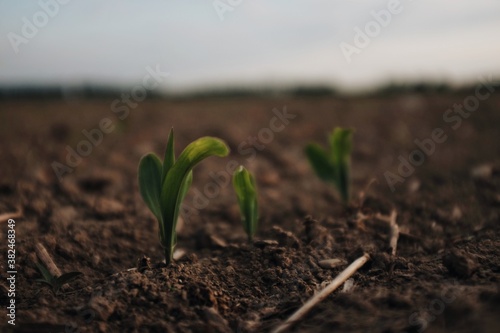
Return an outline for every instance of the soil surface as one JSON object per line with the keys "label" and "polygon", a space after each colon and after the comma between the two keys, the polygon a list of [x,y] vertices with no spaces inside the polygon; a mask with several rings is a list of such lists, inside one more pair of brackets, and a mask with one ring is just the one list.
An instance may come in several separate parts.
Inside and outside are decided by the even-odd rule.
{"label": "soil surface", "polygon": [[[7,324],[8,289],[6,260],[1,260],[0,332],[36,332],[270,332],[365,251],[372,257],[346,284],[323,301],[290,330],[300,332],[500,332],[500,139],[500,95],[491,96],[466,118],[446,111],[467,98],[464,93],[360,98],[293,97],[185,100],[147,100],[128,110],[113,112],[112,99],[0,101],[0,214],[21,211],[15,219],[16,245],[16,326]],[[170,267],[161,267],[162,253],[158,238],[158,225],[140,197],[137,182],[137,167],[140,157],[151,150],[162,156],[171,126],[175,128],[177,154],[193,139],[207,135],[223,138],[233,151],[228,158],[208,158],[195,169],[194,183],[186,199],[179,229],[177,259]],[[352,200],[349,207],[343,207],[334,188],[317,180],[302,151],[310,140],[326,144],[327,133],[336,126],[355,128],[352,162]],[[260,227],[257,239],[249,244],[241,224],[237,202],[227,172],[242,164],[255,173],[259,187]],[[46,285],[35,282],[42,277],[35,265],[37,241],[44,246],[62,272],[81,271],[85,276],[64,286],[56,296]],[[385,219],[395,210],[400,233],[396,254],[389,246],[390,226]],[[7,257],[7,220],[0,221],[2,257]],[[89,156],[67,157],[68,151],[79,150]],[[419,148],[415,140],[422,143],[424,152],[411,152]],[[61,182],[52,168],[58,164]],[[93,131],[100,126],[109,133]],[[98,145],[90,144],[85,133]],[[394,191],[386,180],[390,176]]]}

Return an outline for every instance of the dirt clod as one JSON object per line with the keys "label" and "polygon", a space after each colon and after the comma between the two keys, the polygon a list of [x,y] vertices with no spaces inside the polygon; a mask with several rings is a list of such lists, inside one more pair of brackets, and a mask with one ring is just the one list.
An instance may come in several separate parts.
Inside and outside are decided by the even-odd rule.
{"label": "dirt clod", "polygon": [[330,230],[320,224],[317,220],[312,219],[312,217],[308,216],[303,223],[305,228],[306,242],[310,246],[331,248],[334,242],[334,239],[332,235]]}
{"label": "dirt clod", "polygon": [[296,249],[300,248],[300,242],[298,239],[292,232],[283,230],[282,228],[275,226],[271,229],[280,246],[289,247]]}
{"label": "dirt clod", "polygon": [[229,326],[227,321],[219,314],[215,308],[211,307],[202,307],[202,313],[208,327],[205,327],[204,330],[206,332],[210,332],[231,333],[232,331]]}
{"label": "dirt clod", "polygon": [[96,316],[98,319],[106,322],[113,312],[115,308],[116,304],[113,302],[108,301],[105,297],[101,296],[95,296],[90,300],[89,304],[89,308],[96,312]]}
{"label": "dirt clod", "polygon": [[151,268],[151,259],[145,255],[137,261],[137,270],[141,273],[142,273],[147,270],[150,270]]}
{"label": "dirt clod", "polygon": [[468,254],[463,251],[457,249],[453,249],[444,255],[443,259],[443,263],[450,273],[463,278],[468,278],[477,270],[478,266],[472,256]]}

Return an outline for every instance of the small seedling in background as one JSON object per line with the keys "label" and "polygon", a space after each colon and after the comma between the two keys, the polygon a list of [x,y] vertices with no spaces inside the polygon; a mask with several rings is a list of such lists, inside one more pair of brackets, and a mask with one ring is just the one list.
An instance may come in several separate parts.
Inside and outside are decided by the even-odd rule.
{"label": "small seedling in background", "polygon": [[142,157],[139,165],[138,176],[140,191],[142,198],[159,222],[159,232],[160,242],[163,248],[167,265],[171,263],[177,239],[176,227],[182,203],[192,182],[192,169],[204,159],[210,156],[216,156],[223,157],[229,155],[229,148],[222,140],[211,137],[203,137],[193,142],[187,146],[176,161],[174,149],[174,133],[172,128],[170,133],[163,163],[155,154],[150,153]]}
{"label": "small seedling in background", "polygon": [[52,275],[46,267],[42,264],[36,262],[36,265],[43,277],[43,279],[37,279],[36,281],[50,286],[54,294],[57,295],[62,286],[66,284],[83,275],[83,273],[79,272],[73,272],[65,273],[58,277]]}
{"label": "small seedling in background", "polygon": [[248,236],[249,241],[252,241],[258,226],[258,213],[257,190],[254,178],[251,173],[242,166],[240,166],[238,170],[236,170],[233,176],[233,184],[237,197],[240,208],[241,215],[244,228]]}
{"label": "small seedling in background", "polygon": [[323,149],[319,144],[312,143],[307,146],[305,151],[312,166],[319,178],[325,181],[333,183],[337,188],[341,195],[344,204],[348,203],[350,195],[350,157],[352,142],[352,136],[353,130],[340,128],[335,128],[329,136],[329,146],[327,150]]}

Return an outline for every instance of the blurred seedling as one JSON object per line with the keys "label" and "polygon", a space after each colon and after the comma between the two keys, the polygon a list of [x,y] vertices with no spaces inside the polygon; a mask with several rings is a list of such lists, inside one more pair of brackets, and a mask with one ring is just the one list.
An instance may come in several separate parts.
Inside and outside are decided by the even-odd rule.
{"label": "blurred seedling", "polygon": [[350,194],[350,165],[353,129],[335,128],[329,136],[329,144],[326,150],[317,143],[311,143],[307,145],[305,151],[311,165],[318,177],[324,181],[334,184],[341,196],[343,203],[346,204],[349,202]]}
{"label": "blurred seedling", "polygon": [[226,157],[229,153],[229,149],[223,141],[217,138],[205,137],[198,139],[187,146],[176,161],[174,147],[174,133],[172,128],[169,137],[163,163],[153,152],[143,156],[139,164],[138,177],[140,192],[144,201],[159,222],[159,237],[164,253],[167,266],[172,262],[177,239],[176,228],[181,205],[192,183],[192,169],[200,162],[206,158],[212,156]]}
{"label": "blurred seedling", "polygon": [[63,286],[80,277],[84,274],[80,272],[73,272],[65,273],[59,276],[55,276],[51,274],[49,270],[42,264],[37,262],[36,265],[38,269],[42,275],[43,279],[37,279],[36,281],[50,286],[52,291],[54,295],[58,295],[59,291]]}
{"label": "blurred seedling", "polygon": [[255,180],[252,174],[241,165],[235,172],[233,176],[233,185],[236,192],[241,214],[242,222],[246,233],[247,233],[249,241],[252,241],[257,231],[258,225],[258,211],[257,190]]}

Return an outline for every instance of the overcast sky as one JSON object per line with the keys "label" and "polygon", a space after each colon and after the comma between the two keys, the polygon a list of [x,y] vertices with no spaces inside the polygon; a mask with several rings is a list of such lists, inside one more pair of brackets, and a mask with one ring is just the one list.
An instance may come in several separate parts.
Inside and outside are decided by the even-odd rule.
{"label": "overcast sky", "polygon": [[[444,80],[456,83],[475,80],[481,75],[500,76],[500,0],[400,0],[398,7],[391,7],[390,3],[398,0],[274,0],[168,1],[164,0],[136,1],[127,0],[85,1],[58,0],[24,1],[0,0],[0,84],[108,84],[133,85],[141,82],[149,65],[170,73],[162,88],[176,91],[208,87],[244,85],[286,85],[318,83],[331,84],[348,89],[359,88],[391,81]],[[362,31],[371,27],[368,45],[355,44],[356,28]],[[372,11],[388,13],[391,8],[395,12],[381,24],[376,22]],[[344,56],[341,45],[349,45],[350,57]],[[213,4],[219,4],[218,12]]]}

